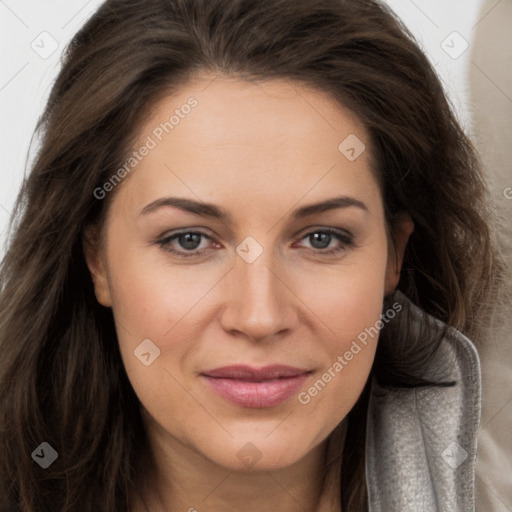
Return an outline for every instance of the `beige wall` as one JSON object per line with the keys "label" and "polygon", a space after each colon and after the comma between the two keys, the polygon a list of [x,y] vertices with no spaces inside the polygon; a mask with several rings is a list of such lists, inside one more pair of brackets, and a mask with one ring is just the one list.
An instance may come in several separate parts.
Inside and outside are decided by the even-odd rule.
{"label": "beige wall", "polygon": [[[473,136],[484,163],[487,174],[492,182],[492,188],[498,209],[508,233],[509,242],[512,222],[512,2],[508,0],[500,2],[478,26],[475,33],[471,54],[472,64],[468,78],[472,109]],[[509,319],[497,329],[496,339],[491,341],[481,352],[483,379],[483,404],[477,468],[477,495],[479,499],[479,511],[512,511],[512,323]],[[496,2],[488,0],[481,5],[482,12],[491,9]]]}

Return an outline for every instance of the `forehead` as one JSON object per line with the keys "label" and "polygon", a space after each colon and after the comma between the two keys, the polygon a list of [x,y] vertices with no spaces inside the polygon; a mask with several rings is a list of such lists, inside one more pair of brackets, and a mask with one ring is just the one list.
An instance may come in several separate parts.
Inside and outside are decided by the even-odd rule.
{"label": "forehead", "polygon": [[[356,132],[363,138],[367,138],[364,128],[355,115],[325,92],[305,84],[283,79],[250,82],[221,75],[204,74],[196,76],[174,94],[161,99],[153,105],[141,130],[141,136],[152,133],[159,139],[189,137],[193,131],[198,147],[214,145],[216,149],[228,149],[238,143],[249,144],[264,151],[277,151],[303,144],[308,137],[314,143],[318,137],[324,136],[327,145],[334,136],[335,151],[339,137]],[[188,108],[192,98],[196,106]],[[166,125],[169,121],[172,126]]]}
{"label": "forehead", "polygon": [[217,75],[199,75],[171,95],[162,98],[153,105],[138,133],[138,139],[133,149],[150,147],[139,160],[128,181],[128,196],[138,203],[153,200],[158,195],[179,193],[208,201],[223,199],[243,204],[244,198],[259,199],[261,204],[274,203],[281,194],[297,201],[307,195],[308,203],[334,192],[356,196],[375,194],[377,185],[370,169],[369,137],[365,129],[354,114],[327,94],[309,86],[286,80],[251,82]]}

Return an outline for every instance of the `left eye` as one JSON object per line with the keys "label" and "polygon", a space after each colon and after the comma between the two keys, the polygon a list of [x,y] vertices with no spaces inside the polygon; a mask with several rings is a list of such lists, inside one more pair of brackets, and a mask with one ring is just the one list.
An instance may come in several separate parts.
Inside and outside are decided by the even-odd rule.
{"label": "left eye", "polygon": [[[331,229],[317,229],[319,230],[312,231],[303,236],[300,240],[309,240],[312,248],[317,250],[313,252],[321,254],[332,254],[343,251],[348,247],[353,246],[354,242],[352,236],[346,233]],[[333,240],[339,243],[335,246],[330,248],[330,245]]]}

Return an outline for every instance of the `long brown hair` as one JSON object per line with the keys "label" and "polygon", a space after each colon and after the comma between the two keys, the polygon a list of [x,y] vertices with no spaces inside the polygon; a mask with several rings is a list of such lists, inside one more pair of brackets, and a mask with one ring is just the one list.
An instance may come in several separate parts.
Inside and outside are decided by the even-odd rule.
{"label": "long brown hair", "polygon": [[[408,31],[384,4],[373,0],[107,0],[76,35],[64,55],[63,64],[37,128],[42,140],[37,157],[17,199],[11,242],[1,267],[0,346],[0,508],[25,512],[55,511],[68,512],[127,511],[145,435],[138,402],[122,365],[111,311],[97,304],[81,246],[86,228],[102,219],[113,194],[99,201],[94,194],[120,167],[142,121],[155,99],[178,89],[198,71],[208,70],[249,80],[285,79],[317,87],[354,112],[368,129],[390,229],[398,213],[407,210],[416,225],[406,252],[399,288],[426,312],[478,339],[490,320],[489,307],[495,304],[503,267],[492,230],[486,189],[477,156],[453,114],[436,73]],[[364,431],[367,390],[350,413],[340,486],[344,509],[364,511],[366,499],[364,473]],[[417,367],[428,363],[428,351],[412,351],[405,326],[407,315],[402,314],[391,338],[388,325],[383,328],[373,372],[383,382],[405,385],[423,385],[410,377],[401,357],[393,359],[388,350],[389,342],[408,348]],[[44,441],[56,449],[59,458],[47,469],[39,468],[30,455]]]}

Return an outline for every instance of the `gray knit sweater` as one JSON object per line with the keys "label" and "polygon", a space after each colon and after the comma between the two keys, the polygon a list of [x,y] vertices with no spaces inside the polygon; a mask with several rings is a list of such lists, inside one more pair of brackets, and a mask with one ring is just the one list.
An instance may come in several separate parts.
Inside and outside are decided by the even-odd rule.
{"label": "gray knit sweater", "polygon": [[[441,365],[449,369],[448,379],[457,382],[454,387],[436,387],[413,389],[396,388],[390,389],[382,387],[373,379],[368,414],[366,457],[366,470],[370,512],[470,512],[475,510],[474,497],[474,483],[477,437],[480,419],[481,399],[481,378],[479,357],[473,343],[459,331],[452,328],[444,338],[431,367],[431,374],[422,375],[427,378],[435,373]],[[415,321],[419,321],[419,310],[402,293],[396,293],[397,301],[411,304]]]}

